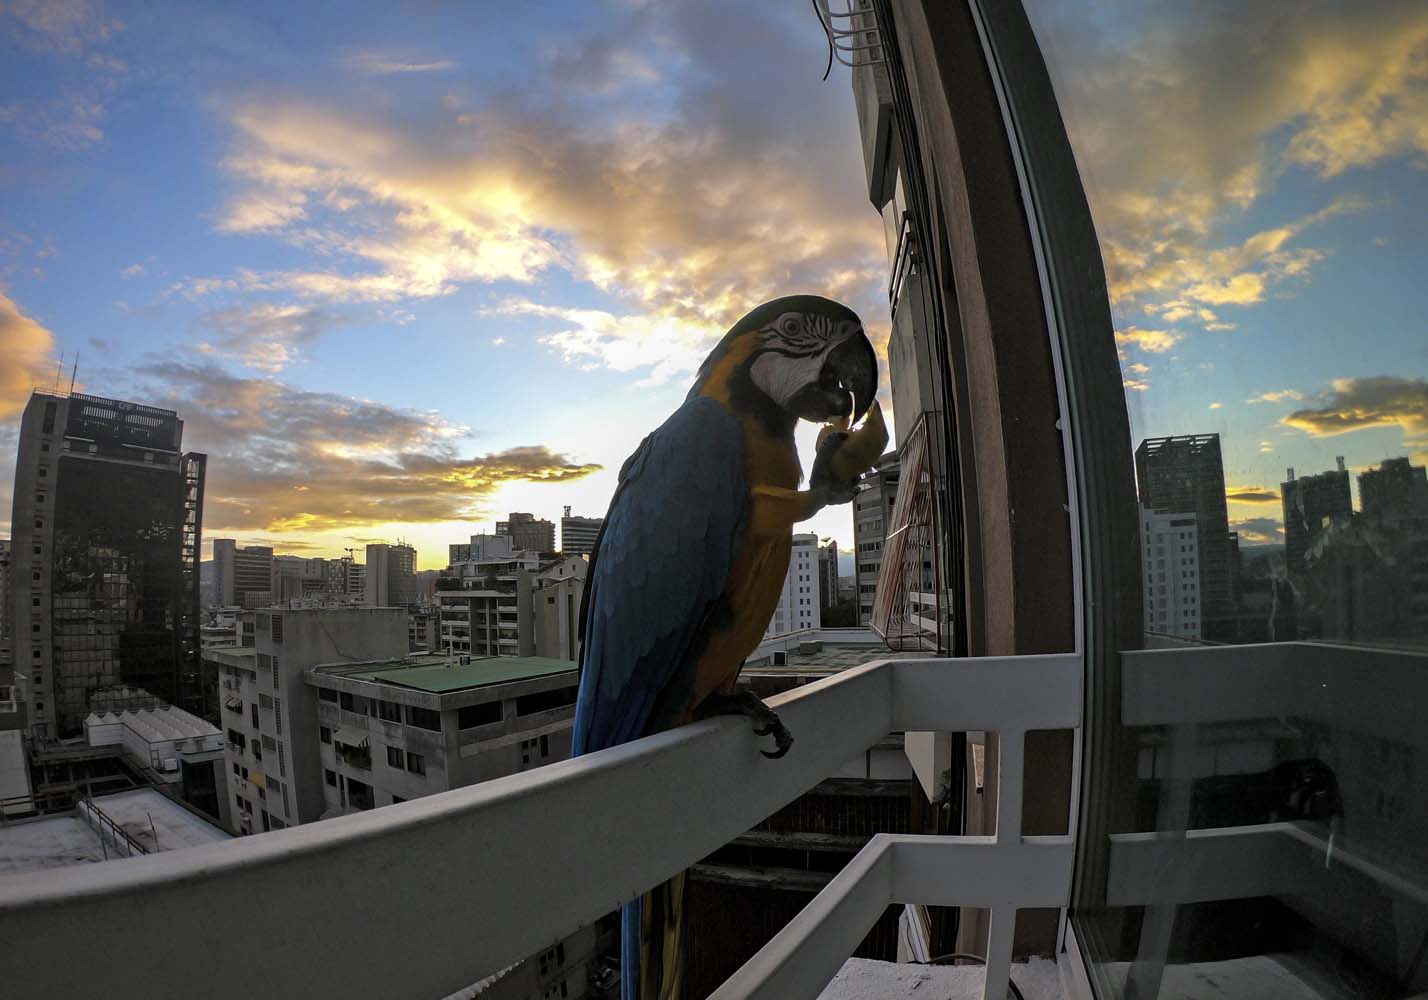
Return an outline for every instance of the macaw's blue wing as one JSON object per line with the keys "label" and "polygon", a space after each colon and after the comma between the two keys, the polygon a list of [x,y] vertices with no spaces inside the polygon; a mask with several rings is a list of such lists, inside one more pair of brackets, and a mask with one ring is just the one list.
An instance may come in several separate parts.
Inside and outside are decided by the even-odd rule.
{"label": "macaw's blue wing", "polygon": [[617,745],[666,727],[670,720],[656,717],[680,707],[692,689],[697,657],[690,652],[709,616],[715,613],[727,584],[744,525],[748,503],[742,430],[738,420],[721,403],[705,397],[693,397],[645,439],[626,463],[593,556],[587,587],[580,687],[574,721],[573,755]]}

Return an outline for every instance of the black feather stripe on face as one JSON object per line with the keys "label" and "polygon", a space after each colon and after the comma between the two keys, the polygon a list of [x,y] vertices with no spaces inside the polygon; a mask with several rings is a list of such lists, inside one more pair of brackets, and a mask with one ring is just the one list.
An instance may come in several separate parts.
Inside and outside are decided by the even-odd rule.
{"label": "black feather stripe on face", "polygon": [[778,316],[763,332],[765,348],[785,356],[795,358],[810,357],[827,349],[834,331],[834,324],[830,317],[822,314],[789,312]]}

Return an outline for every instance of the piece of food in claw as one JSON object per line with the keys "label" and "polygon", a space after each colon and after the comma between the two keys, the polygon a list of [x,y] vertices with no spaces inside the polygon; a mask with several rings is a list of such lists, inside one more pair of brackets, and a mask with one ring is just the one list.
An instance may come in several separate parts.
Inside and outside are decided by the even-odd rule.
{"label": "piece of food in claw", "polygon": [[841,440],[835,440],[832,446],[836,448],[829,461],[829,469],[834,482],[846,482],[861,476],[863,472],[874,466],[886,448],[889,437],[880,406],[875,400],[862,424],[850,432],[844,432]]}
{"label": "piece of food in claw", "polygon": [[849,420],[847,416],[832,418],[820,428],[816,440],[815,451],[821,450],[826,439],[833,434],[846,434],[849,424]]}

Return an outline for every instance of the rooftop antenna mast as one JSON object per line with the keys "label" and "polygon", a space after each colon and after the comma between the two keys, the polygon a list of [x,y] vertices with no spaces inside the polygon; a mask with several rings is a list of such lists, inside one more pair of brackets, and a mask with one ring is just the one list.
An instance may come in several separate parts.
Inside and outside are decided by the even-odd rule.
{"label": "rooftop antenna mast", "polygon": [[77,375],[78,351],[76,353],[73,364],[71,378],[69,388],[69,394],[73,394]]}
{"label": "rooftop antenna mast", "polygon": [[62,373],[64,354],[62,352],[58,361],[54,386],[54,392],[58,395],[60,381]]}

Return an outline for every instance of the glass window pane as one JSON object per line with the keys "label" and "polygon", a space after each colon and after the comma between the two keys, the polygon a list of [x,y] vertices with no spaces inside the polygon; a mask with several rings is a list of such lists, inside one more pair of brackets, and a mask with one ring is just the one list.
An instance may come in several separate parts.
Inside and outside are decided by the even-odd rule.
{"label": "glass window pane", "polygon": [[1416,721],[1428,699],[1428,370],[1422,319],[1428,310],[1422,219],[1428,218],[1428,10],[1420,4],[1124,4],[1029,0],[1026,7],[1047,61],[1099,234],[1120,353],[1140,511],[1134,538],[1143,558],[1144,646],[1098,667],[1094,683],[1119,694],[1096,719],[1083,827],[1074,925],[1102,996],[1175,997],[1212,978],[1229,994],[1401,998],[1428,991],[1428,736]]}

